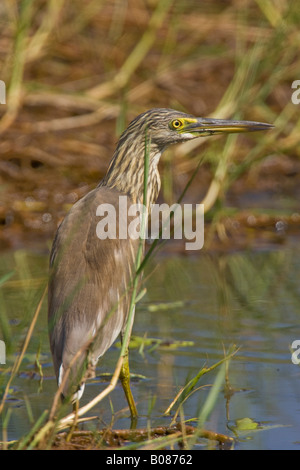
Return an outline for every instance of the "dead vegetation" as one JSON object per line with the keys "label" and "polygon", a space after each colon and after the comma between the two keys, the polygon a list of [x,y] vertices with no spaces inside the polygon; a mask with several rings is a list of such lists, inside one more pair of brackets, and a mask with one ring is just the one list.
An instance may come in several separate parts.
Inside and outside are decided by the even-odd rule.
{"label": "dead vegetation", "polygon": [[[199,116],[234,117],[275,123],[277,129],[265,136],[230,138],[226,144],[222,138],[208,144],[205,139],[169,150],[161,164],[163,178],[162,199],[175,202],[203,153],[206,158],[187,196],[194,202],[201,202],[210,188],[208,208],[218,199],[223,209],[230,203],[238,208],[243,204],[241,196],[247,191],[299,199],[299,156],[298,107],[291,102],[291,83],[299,77],[297,8],[289,2],[232,1],[196,2],[164,2],[133,0],[127,2],[51,0],[15,1],[1,4],[1,30],[0,47],[1,77],[7,88],[6,105],[0,105],[0,162],[1,192],[0,215],[2,246],[19,246],[30,239],[51,238],[59,221],[73,203],[95,185],[105,172],[119,134],[131,118],[150,107],[171,107],[187,111]],[[295,208],[292,203],[284,215],[293,228],[300,226]],[[217,224],[225,224],[227,233],[232,224],[225,212],[211,215]],[[213,180],[219,180],[216,188],[211,187]],[[274,215],[277,222],[282,213]],[[240,216],[239,227],[244,227]]]}

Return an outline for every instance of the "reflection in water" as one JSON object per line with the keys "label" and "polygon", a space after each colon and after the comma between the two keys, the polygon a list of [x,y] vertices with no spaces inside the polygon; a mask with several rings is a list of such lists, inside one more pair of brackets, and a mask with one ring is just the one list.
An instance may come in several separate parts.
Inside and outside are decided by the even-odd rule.
{"label": "reflection in water", "polygon": [[[164,339],[164,346],[145,345],[131,351],[132,372],[145,376],[134,380],[133,389],[141,416],[139,425],[144,426],[150,411],[152,425],[166,422],[162,415],[180,388],[205,365],[211,365],[221,359],[231,344],[237,345],[240,349],[230,364],[227,379],[230,395],[220,397],[206,427],[221,432],[232,434],[238,421],[246,417],[271,426],[280,425],[261,432],[241,433],[241,441],[236,445],[242,449],[297,448],[300,424],[299,367],[292,363],[290,346],[295,339],[300,339],[299,315],[300,309],[300,250],[293,246],[274,251],[210,255],[202,253],[192,257],[157,257],[148,267],[144,277],[147,293],[138,306],[133,333],[139,337]],[[48,258],[46,253],[36,254],[21,251],[3,254],[0,275],[15,271],[0,288],[1,317],[0,322],[0,338],[6,341],[8,360],[6,366],[1,366],[0,387],[4,386],[7,376],[4,368],[10,366],[20,346],[46,282]],[[45,304],[21,368],[22,373],[14,380],[6,405],[13,409],[8,428],[9,439],[18,437],[31,426],[30,407],[33,419],[37,419],[45,408],[49,408],[56,386],[49,351],[46,322],[46,306]],[[85,401],[96,395],[105,384],[99,374],[113,372],[119,351],[113,347],[98,368],[99,378],[88,385]],[[210,387],[202,387],[183,403],[184,418],[196,417]],[[110,398],[116,412],[126,406],[118,386]],[[111,419],[109,400],[99,405],[96,411],[107,424]],[[43,367],[43,389],[39,392],[39,375],[35,365],[40,348],[39,359]],[[213,383],[214,374],[204,376],[198,387]],[[115,427],[129,427],[128,417],[117,419]],[[189,341],[186,346],[174,347],[173,341]]]}

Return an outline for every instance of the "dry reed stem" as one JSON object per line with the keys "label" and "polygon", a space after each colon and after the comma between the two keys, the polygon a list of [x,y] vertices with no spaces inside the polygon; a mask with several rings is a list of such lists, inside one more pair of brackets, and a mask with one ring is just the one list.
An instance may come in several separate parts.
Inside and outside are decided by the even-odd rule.
{"label": "dry reed stem", "polygon": [[41,297],[30,325],[26,336],[23,345],[21,352],[15,362],[9,379],[5,388],[4,392],[0,406],[0,415],[3,410],[5,403],[6,398],[9,391],[10,386],[14,378],[18,371],[21,364],[29,343],[37,320],[44,300],[45,295],[47,291],[47,287],[46,287]]}
{"label": "dry reed stem", "polygon": [[96,99],[101,99],[105,98],[125,87],[130,78],[136,70],[146,55],[148,53],[156,38],[157,31],[161,25],[173,1],[174,0],[166,0],[163,2],[158,2],[156,7],[149,21],[147,29],[140,40],[118,72],[111,81],[97,86],[88,91],[88,95]]}
{"label": "dry reed stem", "polygon": [[[109,385],[100,393],[92,400],[87,404],[78,410],[77,414],[79,418],[80,417],[91,409],[113,391],[118,381],[120,373],[124,358],[123,356],[120,356],[117,363],[115,370]],[[59,420],[58,425],[58,429],[61,429],[65,427],[70,425],[73,421],[75,417],[75,413],[72,413]]]}

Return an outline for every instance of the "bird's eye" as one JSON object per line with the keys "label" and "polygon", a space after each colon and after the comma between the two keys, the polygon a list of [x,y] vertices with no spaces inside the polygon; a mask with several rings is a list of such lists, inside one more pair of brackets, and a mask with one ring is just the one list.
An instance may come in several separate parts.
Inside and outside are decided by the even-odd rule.
{"label": "bird's eye", "polygon": [[171,124],[171,128],[176,129],[177,129],[181,128],[183,124],[181,120],[177,119],[176,119],[172,121]]}

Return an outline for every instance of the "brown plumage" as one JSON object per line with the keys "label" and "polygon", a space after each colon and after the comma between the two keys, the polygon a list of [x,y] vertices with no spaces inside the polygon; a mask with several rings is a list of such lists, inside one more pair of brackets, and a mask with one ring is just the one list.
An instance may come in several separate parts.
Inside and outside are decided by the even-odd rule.
{"label": "brown plumage", "polygon": [[[50,260],[52,273],[49,284],[49,312],[54,312],[54,316],[50,315],[51,331],[50,340],[56,374],[58,378],[66,371],[73,357],[82,348],[82,352],[73,365],[70,374],[75,382],[75,389],[82,382],[81,377],[87,348],[90,348],[89,359],[89,366],[85,378],[93,376],[98,357],[102,356],[118,336],[125,325],[130,297],[130,291],[126,292],[130,282],[138,245],[138,240],[127,240],[111,239],[99,240],[96,235],[96,225],[98,221],[96,214],[97,207],[101,204],[111,204],[118,209],[118,199],[121,194],[116,190],[103,187],[93,190],[75,204],[59,228],[55,240]],[[62,392],[65,397],[69,394],[70,380],[65,385]],[[117,209],[116,219],[118,223],[119,217]],[[66,272],[71,273],[67,278]]]}
{"label": "brown plumage", "polygon": [[[146,132],[149,139],[149,153],[148,206],[156,200],[160,187],[160,180],[157,166],[162,152],[168,145],[192,139],[202,135],[210,135],[222,132],[241,132],[268,129],[270,125],[253,122],[241,121],[225,121],[198,118],[169,109],[153,109],[137,117],[129,126],[120,139],[106,175],[97,188],[90,192],[73,206],[58,229],[53,245],[50,260],[49,301],[48,311],[50,343],[57,380],[60,384],[65,374],[70,368],[69,374],[62,391],[63,395],[79,399],[82,394],[85,380],[93,374],[98,360],[105,353],[125,327],[130,299],[130,285],[135,269],[135,261],[139,241],[131,239],[107,239],[101,240],[97,237],[96,228],[99,219],[96,215],[97,208],[103,204],[111,204],[116,210],[116,221],[119,221],[119,196],[127,196],[128,206],[132,203],[143,202],[145,139]],[[127,224],[127,214],[121,213],[121,223]],[[136,413],[136,408],[128,400],[132,416]]]}

